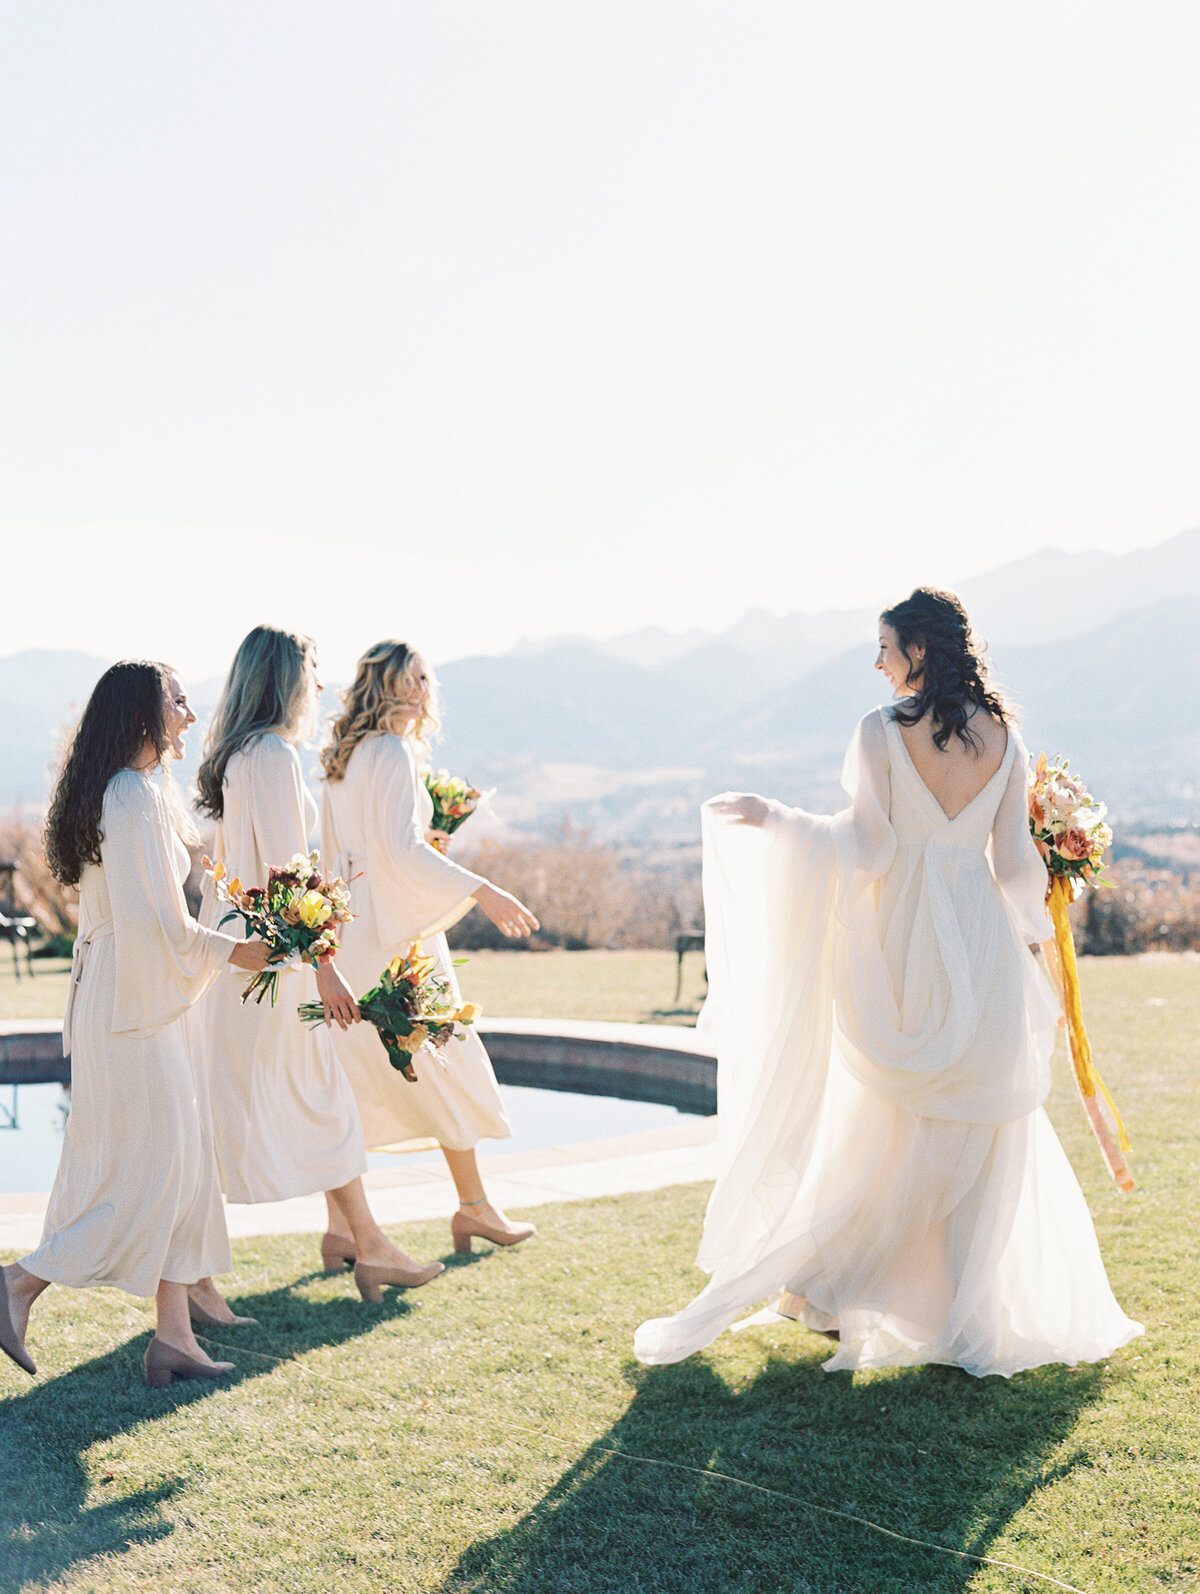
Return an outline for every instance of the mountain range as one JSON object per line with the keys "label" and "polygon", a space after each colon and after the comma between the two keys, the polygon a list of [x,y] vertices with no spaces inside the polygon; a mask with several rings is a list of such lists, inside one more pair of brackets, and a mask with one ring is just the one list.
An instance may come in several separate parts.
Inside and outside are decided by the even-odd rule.
{"label": "mountain range", "polygon": [[[882,678],[873,671],[875,615],[863,610],[780,616],[754,611],[720,635],[642,630],[603,642],[567,637],[521,644],[503,656],[461,658],[440,668],[448,725],[436,759],[495,792],[495,819],[472,821],[477,835],[492,827],[540,828],[566,814],[608,839],[671,845],[695,840],[698,802],[721,788],[762,790],[808,806],[836,805],[841,756],[855,721],[884,696]],[[1069,555],[1051,550],[962,584],[961,594],[999,664],[995,677],[1021,707],[1025,738],[1032,751],[1063,752],[1119,818],[1157,823],[1200,818],[1200,540],[1199,529],[1133,555]],[[55,748],[106,662],[74,652],[35,650],[0,659],[0,804],[43,804]],[[192,700],[202,721],[211,713],[220,682],[193,684]],[[185,776],[194,771],[200,739],[195,732]]]}

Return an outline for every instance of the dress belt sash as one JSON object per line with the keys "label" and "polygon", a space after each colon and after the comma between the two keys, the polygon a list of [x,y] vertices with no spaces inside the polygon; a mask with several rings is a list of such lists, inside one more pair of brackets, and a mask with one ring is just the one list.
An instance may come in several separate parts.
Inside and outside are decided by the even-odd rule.
{"label": "dress belt sash", "polygon": [[69,1056],[71,1049],[71,1024],[76,995],[87,961],[89,948],[97,941],[115,937],[115,924],[111,919],[91,929],[87,935],[76,939],[73,947],[71,976],[63,1020],[62,1035],[62,1045],[64,1056]]}

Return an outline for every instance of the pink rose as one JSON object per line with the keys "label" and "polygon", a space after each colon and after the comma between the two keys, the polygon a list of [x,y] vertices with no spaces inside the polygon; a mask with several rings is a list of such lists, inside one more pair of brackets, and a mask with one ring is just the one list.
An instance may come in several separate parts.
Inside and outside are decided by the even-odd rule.
{"label": "pink rose", "polygon": [[1086,833],[1079,829],[1075,829],[1065,833],[1058,841],[1057,849],[1063,857],[1072,860],[1081,861],[1088,858],[1091,853],[1091,845]]}

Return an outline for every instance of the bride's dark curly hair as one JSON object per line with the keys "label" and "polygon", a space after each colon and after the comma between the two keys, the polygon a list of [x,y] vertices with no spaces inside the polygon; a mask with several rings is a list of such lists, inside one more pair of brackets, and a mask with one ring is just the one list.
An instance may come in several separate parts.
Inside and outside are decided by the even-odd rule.
{"label": "bride's dark curly hair", "polygon": [[56,879],[65,886],[77,885],[85,865],[100,862],[102,801],[110,778],[139,758],[149,738],[161,763],[169,744],[164,718],[164,699],[173,671],[161,662],[128,659],[111,666],[96,684],[65,756],[48,813],[43,840],[46,860]]}
{"label": "bride's dark curly hair", "polygon": [[910,663],[907,684],[917,684],[916,694],[897,705],[893,712],[899,722],[910,727],[929,714],[937,747],[944,751],[952,735],[957,735],[964,745],[978,753],[984,745],[968,723],[973,712],[980,707],[1006,726],[1014,723],[1014,711],[999,692],[988,687],[983,647],[975,641],[963,604],[952,592],[919,586],[907,599],[880,614],[880,620],[895,632],[900,649],[907,655],[913,647],[924,647],[924,659],[918,664]]}

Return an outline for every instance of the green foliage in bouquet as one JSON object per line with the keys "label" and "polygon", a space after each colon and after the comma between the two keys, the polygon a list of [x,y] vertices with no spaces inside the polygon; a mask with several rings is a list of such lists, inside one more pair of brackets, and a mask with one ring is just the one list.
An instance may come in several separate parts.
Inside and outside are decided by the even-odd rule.
{"label": "green foliage in bouquet", "polygon": [[[408,1082],[416,1082],[412,1056],[422,1048],[439,1049],[479,1017],[480,1007],[472,1002],[457,1006],[449,982],[433,975],[437,960],[422,955],[419,941],[405,957],[396,957],[380,977],[379,983],[357,1001],[362,1018],[376,1028],[392,1065]],[[323,1004],[310,1001],[297,1008],[302,1021],[309,1024],[324,1021]]]}
{"label": "green foliage in bouquet", "polygon": [[252,997],[258,1004],[268,995],[272,1006],[276,1005],[280,966],[299,958],[316,964],[334,953],[338,945],[337,926],[355,917],[349,910],[349,887],[339,878],[326,875],[318,851],[296,855],[283,867],[269,866],[267,886],[244,888],[237,876],[230,879],[223,861],[202,860],[218,900],[228,905],[229,911],[220,919],[218,927],[240,917],[250,934],[259,937],[270,947],[276,967],[269,966],[250,978],[241,996],[243,1004]]}

